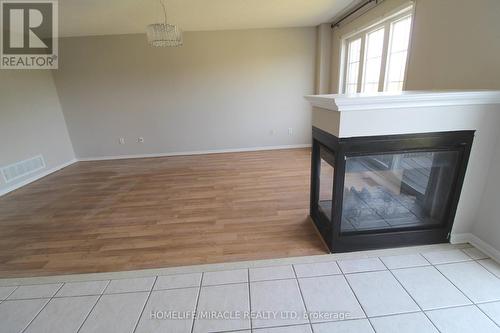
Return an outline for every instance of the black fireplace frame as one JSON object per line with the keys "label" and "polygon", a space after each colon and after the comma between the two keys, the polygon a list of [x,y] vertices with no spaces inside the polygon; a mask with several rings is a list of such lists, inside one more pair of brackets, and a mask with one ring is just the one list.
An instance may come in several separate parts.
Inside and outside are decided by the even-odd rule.
{"label": "black fireplace frame", "polygon": [[[311,174],[310,215],[323,239],[332,253],[415,245],[443,243],[449,242],[450,233],[452,228],[462,188],[469,159],[475,131],[434,132],[430,133],[340,138],[313,126],[313,144],[312,149]],[[409,153],[422,151],[457,151],[459,155],[457,170],[452,187],[453,191],[450,199],[444,226],[405,228],[374,231],[357,231],[353,233],[341,233],[342,210],[344,189],[346,158],[366,154]],[[318,206],[321,158],[320,153],[321,145],[334,152],[335,161],[332,193],[333,197],[331,216],[331,221],[321,212]]]}

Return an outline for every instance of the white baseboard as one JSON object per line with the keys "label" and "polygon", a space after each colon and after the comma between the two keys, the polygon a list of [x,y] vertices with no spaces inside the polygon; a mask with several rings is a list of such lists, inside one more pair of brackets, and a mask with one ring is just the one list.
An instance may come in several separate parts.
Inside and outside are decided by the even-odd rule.
{"label": "white baseboard", "polygon": [[75,163],[79,161],[77,159],[73,159],[63,164],[62,164],[50,169],[44,171],[29,178],[21,182],[15,184],[11,186],[4,189],[0,189],[0,197],[18,189],[31,183],[47,176],[62,169]]}
{"label": "white baseboard", "polygon": [[462,244],[469,243],[469,241],[471,238],[472,234],[470,233],[451,233],[450,238],[450,243],[453,244]]}
{"label": "white baseboard", "polygon": [[452,244],[457,244],[468,243],[472,245],[481,251],[495,260],[495,261],[500,262],[500,251],[496,249],[492,246],[478,237],[471,233],[460,233],[456,234],[452,234],[450,240]]}
{"label": "white baseboard", "polygon": [[149,154],[127,155],[104,156],[98,157],[84,157],[77,159],[80,161],[93,161],[114,160],[127,159],[150,158],[162,157],[195,155],[214,154],[224,153],[247,152],[258,151],[275,150],[290,149],[307,148],[311,147],[311,144],[299,144],[297,145],[267,146],[261,147],[239,148],[230,149],[210,150],[195,151],[177,152],[165,153]]}

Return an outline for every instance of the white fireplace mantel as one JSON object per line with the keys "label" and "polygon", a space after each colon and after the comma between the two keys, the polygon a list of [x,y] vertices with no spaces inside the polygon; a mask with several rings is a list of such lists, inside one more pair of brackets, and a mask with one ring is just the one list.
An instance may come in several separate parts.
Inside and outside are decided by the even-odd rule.
{"label": "white fireplace mantel", "polygon": [[332,134],[339,138],[367,136],[407,134],[467,130],[481,130],[488,113],[500,113],[494,111],[500,111],[500,91],[478,91],[410,91],[395,93],[358,94],[344,95],[313,95],[304,97],[313,105],[313,113],[312,120],[313,126]]}
{"label": "white fireplace mantel", "polygon": [[427,107],[471,105],[500,104],[500,91],[477,90],[475,91],[408,91],[392,93],[386,92],[382,93],[362,94],[352,94],[346,95],[342,94],[320,95],[310,95],[304,97],[315,107],[339,112],[348,111],[356,111],[380,109]]}

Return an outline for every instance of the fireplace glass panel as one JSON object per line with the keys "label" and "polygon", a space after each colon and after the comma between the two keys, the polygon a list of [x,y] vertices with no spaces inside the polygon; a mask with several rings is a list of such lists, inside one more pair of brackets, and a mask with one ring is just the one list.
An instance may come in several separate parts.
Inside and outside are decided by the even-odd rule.
{"label": "fireplace glass panel", "polygon": [[332,209],[333,195],[334,173],[334,153],[325,147],[320,145],[320,156],[321,160],[320,167],[319,195],[318,206],[320,212],[331,222],[332,220]]}
{"label": "fireplace glass panel", "polygon": [[346,157],[346,168],[341,228],[341,232],[371,231],[392,230],[404,228],[424,228],[441,227],[445,222],[456,172],[459,155],[458,151],[440,151],[436,152],[419,152],[373,155]]}

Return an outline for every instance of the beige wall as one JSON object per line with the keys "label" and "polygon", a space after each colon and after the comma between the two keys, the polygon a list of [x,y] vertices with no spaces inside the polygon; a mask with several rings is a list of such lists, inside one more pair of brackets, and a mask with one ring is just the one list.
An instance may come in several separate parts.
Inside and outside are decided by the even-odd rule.
{"label": "beige wall", "polygon": [[[38,175],[47,171],[65,164],[74,159],[74,152],[68,134],[51,73],[43,70],[24,71],[2,70],[0,76],[0,167],[4,166],[42,154],[48,168],[39,172]],[[0,194],[36,175],[37,174],[6,184],[0,175]]]}
{"label": "beige wall", "polygon": [[433,89],[500,89],[500,0],[417,0],[415,21],[413,33],[412,51],[410,55],[407,82],[407,90]]}
{"label": "beige wall", "polygon": [[[415,0],[415,14],[411,47],[407,73],[406,90],[451,89],[500,89],[500,1],[496,0]],[[411,4],[409,0],[385,0],[379,5],[362,16],[332,31],[332,54],[331,75],[331,93],[337,93],[340,73],[340,57],[342,37],[376,22],[396,11]]]}
{"label": "beige wall", "polygon": [[[66,38],[60,41],[60,69],[53,73],[77,157],[88,158],[111,156],[153,154],[305,144],[310,143],[311,111],[303,96],[314,92],[314,81],[316,41],[315,28],[276,29],[186,33],[184,47],[156,49],[149,47],[144,34],[100,37]],[[126,145],[119,145],[119,137],[126,137]],[[144,137],[144,144],[137,143],[137,137]],[[293,128],[293,136],[288,135],[288,128]]]}

